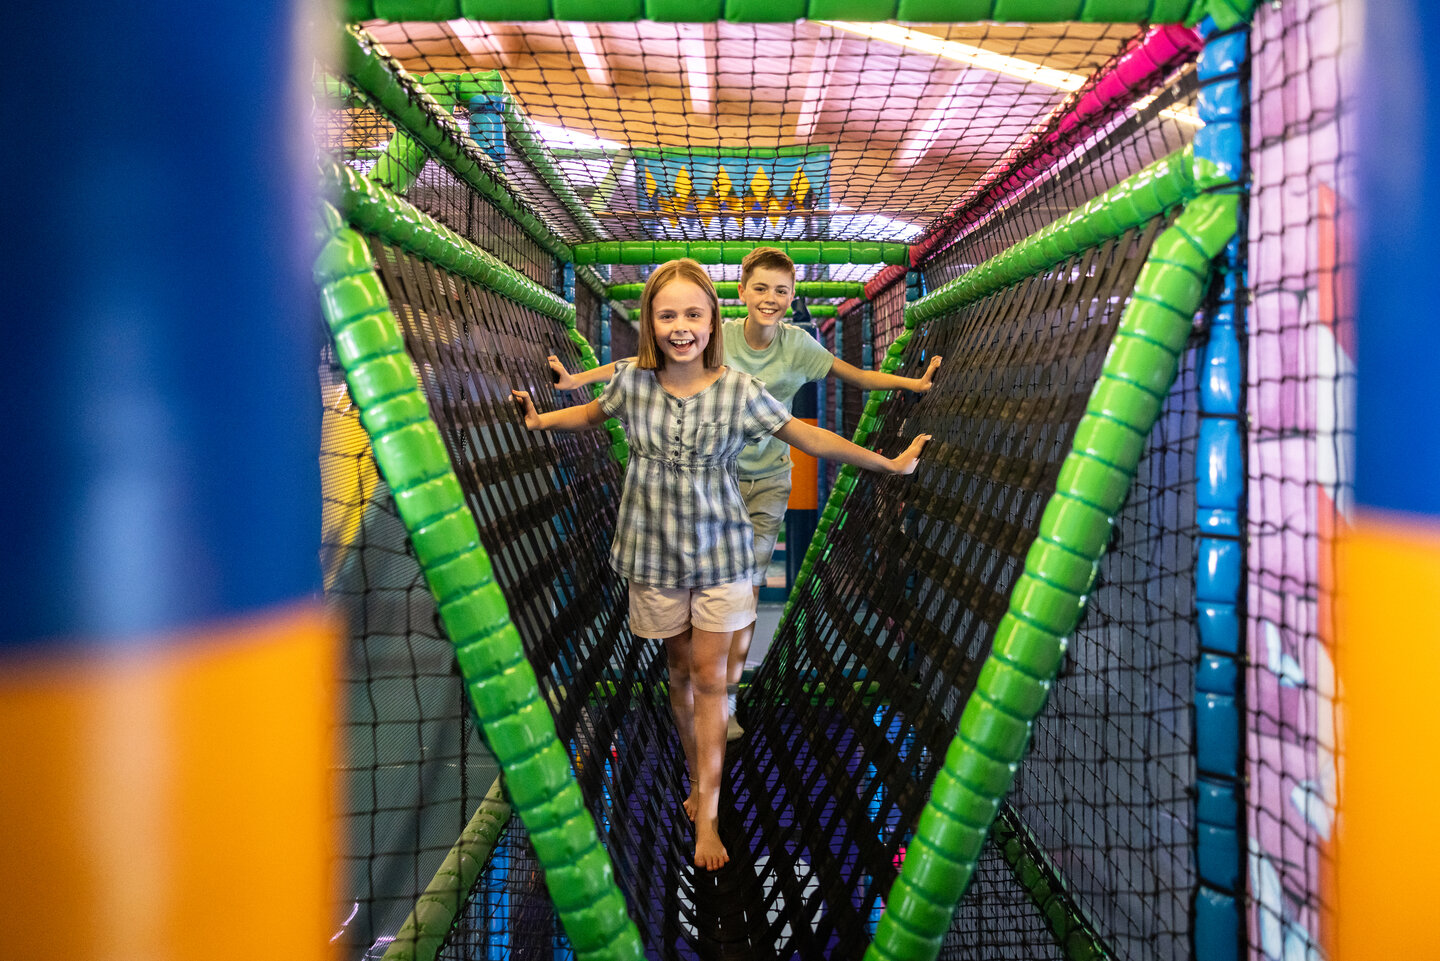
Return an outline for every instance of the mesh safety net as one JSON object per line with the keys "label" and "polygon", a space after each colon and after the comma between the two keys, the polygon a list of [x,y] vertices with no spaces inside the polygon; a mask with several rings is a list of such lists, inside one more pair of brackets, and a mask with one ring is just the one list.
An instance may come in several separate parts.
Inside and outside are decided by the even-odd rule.
{"label": "mesh safety net", "polygon": [[[382,239],[369,237],[372,255],[507,601],[649,954],[655,957],[858,958],[870,940],[919,818],[1142,264],[1173,211],[916,328],[897,373],[916,377],[932,355],[946,358],[934,391],[891,396],[880,406],[867,443],[892,455],[916,432],[935,436],[911,478],[861,476],[740,702],[746,737],[727,753],[721,829],[733,862],[714,876],[693,869],[682,754],[669,710],[661,645],[628,632],[623,584],[607,563],[621,478],[605,433],[527,434],[508,391],[528,388],[543,411],[589,399],[553,388],[544,358],[583,366],[564,325]],[[579,331],[605,360],[633,353],[632,299],[606,290],[643,281],[658,257],[567,268],[564,246],[627,240],[935,242],[911,272],[837,260],[798,263],[798,282],[866,281],[865,296],[809,297],[839,307],[819,328],[833,353],[856,366],[875,366],[905,329],[906,298],[937,289],[1192,140],[1199,92],[1192,47],[1175,52],[1118,108],[1071,129],[1078,106],[1155,34],[1149,26],[1088,24],[914,26],[901,41],[875,24],[435,23],[370,21],[356,46],[397,78],[407,100],[459,136],[458,150],[488,179],[481,186],[433,147],[402,146],[412,123],[344,68],[323,124],[330,152],[532,281],[569,297]],[[946,958],[1066,958],[1056,910],[1117,958],[1192,958],[1195,855],[1196,479],[1205,312],[1146,448],[1047,708],[940,952]],[[354,624],[347,808],[346,957],[378,959],[493,778],[412,556],[363,445],[336,428],[322,457],[336,478],[326,583]],[[437,956],[456,959],[561,957],[568,949],[526,832],[512,820],[485,863]],[[1300,828],[1300,851],[1281,870],[1306,906],[1261,905],[1300,926],[1312,919],[1318,842]],[[1252,46],[1315,27],[1331,6],[1262,13]],[[822,420],[848,434],[864,419],[864,392],[831,384]],[[322,366],[334,419],[348,416],[338,373]],[[717,283],[740,279],[730,258],[708,267]],[[993,68],[996,62],[1045,66],[1027,78]],[[1272,471],[1257,456],[1251,482],[1265,490]],[[1263,826],[1276,805],[1255,801],[1250,820]],[[1253,738],[1273,726],[1252,715]]]}

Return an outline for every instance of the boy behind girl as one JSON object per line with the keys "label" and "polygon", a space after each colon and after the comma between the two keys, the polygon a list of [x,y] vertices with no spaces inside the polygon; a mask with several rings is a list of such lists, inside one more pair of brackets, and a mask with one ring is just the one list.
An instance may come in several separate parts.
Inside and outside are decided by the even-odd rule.
{"label": "boy behind girl", "polygon": [[[903,389],[921,393],[928,391],[943,358],[932,357],[922,377],[910,378],[858,368],[833,355],[806,331],[783,321],[795,292],[795,264],[785,252],[773,247],[757,247],[743,259],[738,293],[747,310],[745,319],[724,321],[722,328],[725,363],[762,380],[768,392],[789,409],[802,385],[831,376],[861,390]],[[758,601],[790,495],[792,466],[788,444],[771,434],[743,450],[738,461],[740,487],[753,528],[754,569],[753,594]],[[727,739],[733,740],[744,734],[735,717],[735,693],[742,675],[754,631],[753,617],[749,625],[734,632],[727,664],[727,695],[730,709]],[[575,389],[587,384],[609,380],[614,375],[615,363],[571,375],[553,354],[548,359],[560,389]]]}

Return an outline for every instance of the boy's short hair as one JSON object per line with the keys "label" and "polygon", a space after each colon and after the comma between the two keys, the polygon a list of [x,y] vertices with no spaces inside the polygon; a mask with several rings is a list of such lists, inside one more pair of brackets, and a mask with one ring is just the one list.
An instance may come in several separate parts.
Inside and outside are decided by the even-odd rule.
{"label": "boy's short hair", "polygon": [[704,268],[695,259],[679,258],[665,263],[654,270],[647,279],[641,294],[639,333],[636,364],[640,369],[662,369],[665,365],[665,356],[656,343],[653,316],[653,301],[662,288],[675,280],[689,281],[702,289],[707,295],[711,311],[710,338],[702,354],[704,368],[720,367],[723,362],[722,333],[718,298],[713,282]]}
{"label": "boy's short hair", "polygon": [[796,271],[794,262],[784,251],[774,247],[763,246],[755,248],[742,259],[741,268],[740,286],[744,287],[755,270],[762,268],[786,271],[791,275],[793,285]]}

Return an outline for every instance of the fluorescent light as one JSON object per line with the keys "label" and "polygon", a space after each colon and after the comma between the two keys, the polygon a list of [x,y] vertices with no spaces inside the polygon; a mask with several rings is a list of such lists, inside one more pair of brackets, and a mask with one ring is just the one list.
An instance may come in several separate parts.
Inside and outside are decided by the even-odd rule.
{"label": "fluorescent light", "polygon": [[489,34],[478,22],[464,19],[445,21],[452,33],[469,54],[484,57],[497,57],[501,54]]}
{"label": "fluorescent light", "polygon": [[961,85],[957,84],[947,93],[942,101],[928,116],[919,131],[905,140],[898,153],[898,161],[912,163],[924,155],[935,143],[961,90]]}
{"label": "fluorescent light", "polygon": [[832,47],[831,41],[822,39],[815,42],[807,68],[795,72],[808,76],[802,97],[799,116],[795,122],[794,140],[803,142],[811,136],[823,105],[830,70]]}
{"label": "fluorescent light", "polygon": [[529,118],[541,140],[551,147],[574,149],[592,149],[615,151],[624,149],[625,145],[617,142],[600,138],[587,134],[571,130],[563,126],[545,123]]}
{"label": "fluorescent light", "polygon": [[685,70],[692,109],[700,113],[710,113],[713,109],[712,81],[703,26],[699,24],[677,24],[677,36],[680,58]]}
{"label": "fluorescent light", "polygon": [[584,23],[570,22],[567,25],[590,81],[595,85],[610,86],[608,70],[602,55]]}
{"label": "fluorescent light", "polygon": [[[1161,111],[1159,115],[1191,126],[1198,127],[1204,126],[1204,122],[1193,109],[1168,108]],[[1135,101],[1129,108],[1133,110],[1139,110],[1149,105],[1155,98],[1154,94]]]}
{"label": "fluorescent light", "polygon": [[1046,67],[1032,62],[987,51],[981,48],[940,38],[930,34],[889,23],[865,23],[818,20],[813,22],[884,41],[910,49],[981,68],[1025,81],[1072,92],[1084,84],[1086,77]]}

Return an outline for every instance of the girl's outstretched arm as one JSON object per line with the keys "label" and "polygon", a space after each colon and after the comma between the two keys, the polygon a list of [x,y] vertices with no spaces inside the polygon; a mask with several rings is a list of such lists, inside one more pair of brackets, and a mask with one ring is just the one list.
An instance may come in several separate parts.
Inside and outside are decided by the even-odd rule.
{"label": "girl's outstretched arm", "polygon": [[934,377],[943,359],[939,356],[932,356],[923,375],[917,378],[909,378],[887,373],[859,368],[843,360],[836,358],[830,369],[830,374],[843,382],[864,390],[884,390],[903,389],[919,393],[927,392],[931,389]]}
{"label": "girl's outstretched arm", "polygon": [[592,384],[608,382],[614,375],[617,362],[613,362],[590,369],[570,373],[556,355],[552,354],[547,357],[548,365],[555,376],[556,386],[563,390],[571,390]]}
{"label": "girl's outstretched arm", "polygon": [[512,389],[512,395],[522,408],[525,426],[531,430],[544,430],[577,431],[601,425],[606,419],[598,400],[586,404],[574,406],[543,414],[538,413],[528,392]]}
{"label": "girl's outstretched arm", "polygon": [[916,437],[905,451],[893,458],[887,458],[878,453],[859,446],[830,431],[809,424],[793,417],[774,434],[782,440],[815,457],[851,464],[865,469],[888,473],[909,474],[915,470],[921,450],[932,436],[924,433]]}

